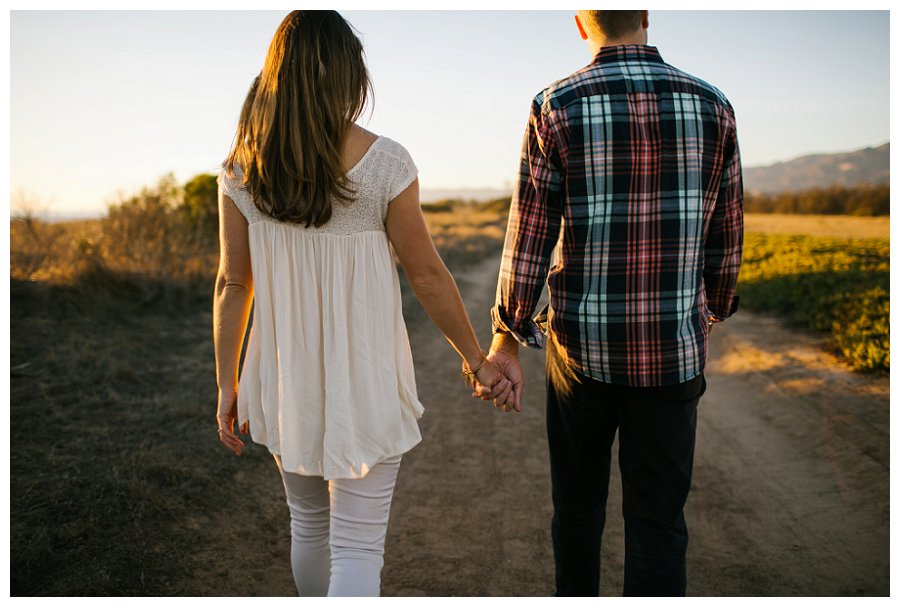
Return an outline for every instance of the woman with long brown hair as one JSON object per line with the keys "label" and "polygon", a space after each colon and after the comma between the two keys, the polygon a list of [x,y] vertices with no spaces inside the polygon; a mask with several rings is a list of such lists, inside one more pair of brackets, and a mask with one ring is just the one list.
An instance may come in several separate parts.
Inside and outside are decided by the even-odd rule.
{"label": "woman with long brown hair", "polygon": [[[239,456],[243,446],[233,424],[270,450],[282,475],[291,516],[293,574],[300,595],[378,595],[389,509],[401,456],[421,440],[417,422],[423,411],[417,395],[392,246],[425,310],[463,359],[463,371],[497,398],[496,403],[515,403],[511,384],[485,356],[472,329],[454,281],[435,250],[420,210],[416,165],[399,143],[356,126],[371,89],[361,43],[345,20],[334,11],[293,11],[283,20],[272,41],[264,65],[242,108],[235,142],[219,177],[220,261],[215,293],[214,327],[218,396],[218,430],[221,442]],[[252,305],[253,321],[240,377],[237,367]]]}

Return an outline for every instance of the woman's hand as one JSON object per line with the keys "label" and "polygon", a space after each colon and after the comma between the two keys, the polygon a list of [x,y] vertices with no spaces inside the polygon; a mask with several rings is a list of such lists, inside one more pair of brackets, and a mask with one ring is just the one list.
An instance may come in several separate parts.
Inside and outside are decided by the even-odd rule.
{"label": "woman's hand", "polygon": [[[233,427],[237,416],[237,389],[219,389],[217,413],[218,433],[219,439],[226,447],[239,456],[244,446],[244,444],[233,431]],[[246,421],[240,430],[242,434],[246,434],[248,429],[248,424]]]}
{"label": "woman's hand", "polygon": [[476,385],[484,386],[489,388],[493,399],[495,408],[503,406],[504,411],[508,412],[512,409],[513,401],[510,397],[512,392],[512,384],[503,373],[497,365],[489,360],[487,360],[475,374]]}
{"label": "woman's hand", "polygon": [[487,358],[492,364],[496,364],[505,377],[511,382],[511,391],[507,393],[497,394],[488,386],[476,382],[473,396],[485,400],[493,400],[495,407],[502,405],[507,412],[513,409],[520,413],[522,409],[521,402],[524,379],[520,363],[516,354],[492,349]]}

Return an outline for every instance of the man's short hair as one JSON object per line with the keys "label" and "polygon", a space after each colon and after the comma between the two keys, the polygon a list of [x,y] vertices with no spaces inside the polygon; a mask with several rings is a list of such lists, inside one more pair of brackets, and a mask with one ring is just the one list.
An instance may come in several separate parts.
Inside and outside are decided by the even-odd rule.
{"label": "man's short hair", "polygon": [[600,34],[608,39],[614,40],[635,32],[642,26],[643,11],[595,10],[577,10],[578,14],[584,27],[592,34]]}

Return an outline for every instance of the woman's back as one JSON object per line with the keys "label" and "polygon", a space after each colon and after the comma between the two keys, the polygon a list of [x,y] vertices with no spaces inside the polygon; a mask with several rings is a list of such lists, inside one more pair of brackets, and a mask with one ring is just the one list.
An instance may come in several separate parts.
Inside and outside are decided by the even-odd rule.
{"label": "woman's back", "polygon": [[266,445],[273,454],[280,454],[285,471],[331,478],[359,478],[382,459],[407,451],[421,439],[416,420],[424,412],[417,398],[412,362],[402,312],[398,277],[384,225],[389,203],[416,179],[416,168],[406,149],[391,139],[378,136],[347,173],[354,200],[345,203],[333,200],[330,220],[318,227],[278,221],[259,211],[248,191],[238,186],[243,174],[236,165],[232,179],[223,171],[218,183],[247,221],[255,297],[252,327],[238,392],[239,423],[249,420],[253,441]]}
{"label": "woman's back", "polygon": [[[383,231],[389,202],[410,185],[417,175],[417,170],[413,161],[406,149],[398,143],[386,137],[378,136],[371,143],[356,163],[346,171],[355,193],[353,202],[346,203],[334,201],[332,205],[332,215],[328,223],[318,228],[280,222],[264,214],[258,209],[247,191],[238,185],[243,175],[239,166],[235,167],[234,179],[229,179],[223,170],[219,182],[238,207],[251,226],[260,221],[269,221],[296,228],[307,234],[319,233],[324,234],[345,235],[369,231]],[[362,137],[358,136],[357,145]]]}
{"label": "woman's back", "polygon": [[[301,596],[378,596],[391,500],[402,455],[421,440],[417,420],[424,410],[418,400],[392,246],[421,304],[463,360],[463,369],[483,398],[508,399],[513,386],[481,349],[454,281],[433,245],[419,202],[415,165],[402,145],[354,126],[369,98],[370,85],[362,45],[349,24],[335,11],[295,11],[287,15],[278,27],[259,75],[254,79],[240,113],[235,140],[219,179],[220,256],[214,296],[213,319],[218,393],[216,419],[220,442],[238,456],[245,445],[234,431],[234,421],[272,452],[282,478],[291,518],[291,566]],[[237,368],[252,306],[253,322],[240,376]]]}

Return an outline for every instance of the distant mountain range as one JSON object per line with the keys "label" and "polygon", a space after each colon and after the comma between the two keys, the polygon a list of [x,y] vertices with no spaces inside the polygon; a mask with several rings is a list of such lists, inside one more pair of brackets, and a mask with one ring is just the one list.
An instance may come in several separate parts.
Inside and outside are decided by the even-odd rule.
{"label": "distant mountain range", "polygon": [[[806,155],[795,159],[766,166],[743,167],[744,188],[746,192],[775,193],[825,187],[833,185],[850,186],[866,183],[873,184],[888,184],[890,177],[890,143],[843,153]],[[420,195],[423,202],[432,202],[449,199],[484,201],[510,196],[511,191],[502,189],[423,189]]]}
{"label": "distant mountain range", "polygon": [[788,161],[760,167],[743,167],[744,190],[748,192],[774,193],[832,186],[832,185],[851,186],[865,183],[874,184],[888,184],[890,176],[890,144],[886,143],[877,147],[871,147],[844,153],[807,155]]}

